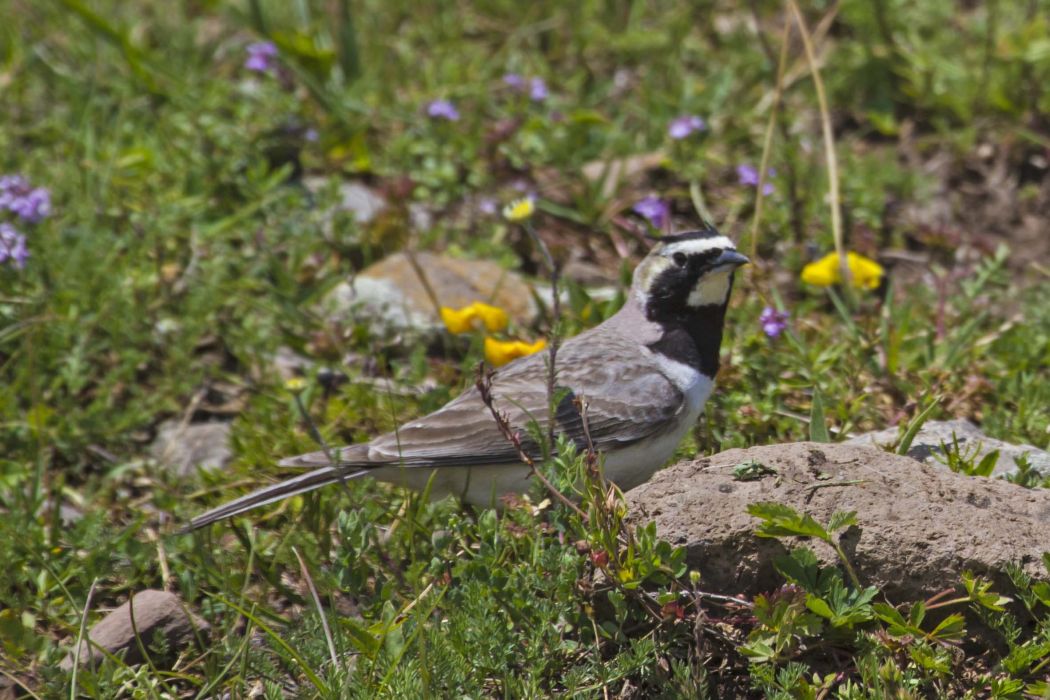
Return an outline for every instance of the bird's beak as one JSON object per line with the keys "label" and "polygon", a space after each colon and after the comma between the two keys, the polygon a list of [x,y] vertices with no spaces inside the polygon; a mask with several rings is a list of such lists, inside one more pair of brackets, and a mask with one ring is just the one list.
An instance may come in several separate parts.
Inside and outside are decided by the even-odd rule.
{"label": "bird's beak", "polygon": [[735,268],[750,263],[750,261],[748,257],[734,250],[725,250],[713,261],[713,266],[717,268],[730,267]]}

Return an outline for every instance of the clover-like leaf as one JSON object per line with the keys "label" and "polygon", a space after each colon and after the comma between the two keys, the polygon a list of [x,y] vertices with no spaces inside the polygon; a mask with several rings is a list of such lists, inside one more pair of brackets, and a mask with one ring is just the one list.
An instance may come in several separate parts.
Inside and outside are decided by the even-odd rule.
{"label": "clover-like leaf", "polygon": [[1004,606],[1013,600],[1009,597],[1000,595],[991,590],[992,582],[976,576],[968,571],[963,573],[962,578],[964,586],[971,601],[988,609],[997,612],[1004,612]]}
{"label": "clover-like leaf", "polygon": [[827,532],[832,533],[850,526],[857,525],[856,511],[836,511],[832,514],[827,527]]}
{"label": "clover-like leaf", "polygon": [[931,640],[945,642],[961,642],[965,633],[965,621],[962,615],[956,613],[950,615],[940,622],[927,636]]}
{"label": "clover-like leaf", "polygon": [[764,521],[756,528],[756,535],[763,537],[781,537],[786,536],[815,537],[830,543],[831,537],[827,530],[813,519],[810,515],[800,513],[788,506],[773,502],[759,502],[748,505],[748,513]]}

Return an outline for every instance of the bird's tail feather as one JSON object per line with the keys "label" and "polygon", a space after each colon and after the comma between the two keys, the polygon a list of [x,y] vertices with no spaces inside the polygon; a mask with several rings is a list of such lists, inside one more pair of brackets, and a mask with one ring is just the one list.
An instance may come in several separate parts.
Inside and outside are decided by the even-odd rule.
{"label": "bird's tail feather", "polygon": [[361,476],[366,470],[352,471],[344,467],[326,466],[257,490],[206,512],[192,519],[189,524],[183,527],[180,532],[189,532],[221,520],[235,516],[255,508],[319,488],[323,486]]}

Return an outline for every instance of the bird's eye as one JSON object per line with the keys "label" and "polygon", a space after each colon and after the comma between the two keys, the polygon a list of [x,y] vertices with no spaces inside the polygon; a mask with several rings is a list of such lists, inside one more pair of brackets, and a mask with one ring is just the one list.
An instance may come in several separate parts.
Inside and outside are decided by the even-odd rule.
{"label": "bird's eye", "polygon": [[684,267],[687,262],[687,256],[681,252],[676,252],[672,257],[675,264],[680,267]]}

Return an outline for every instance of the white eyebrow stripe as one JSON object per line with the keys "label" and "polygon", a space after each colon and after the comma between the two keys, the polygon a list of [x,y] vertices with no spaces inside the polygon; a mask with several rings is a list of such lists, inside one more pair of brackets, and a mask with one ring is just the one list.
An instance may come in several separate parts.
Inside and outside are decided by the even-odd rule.
{"label": "white eyebrow stripe", "polygon": [[735,245],[729,238],[723,235],[709,238],[695,239],[675,242],[668,245],[661,251],[665,255],[672,255],[679,252],[687,254],[694,254],[703,253],[715,249],[724,249],[735,250]]}

